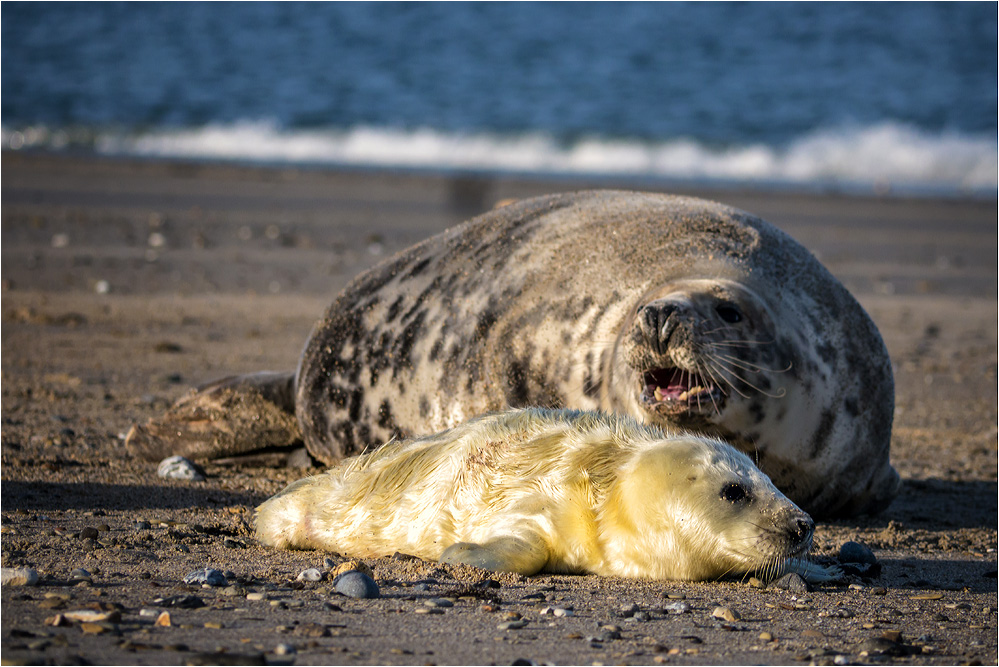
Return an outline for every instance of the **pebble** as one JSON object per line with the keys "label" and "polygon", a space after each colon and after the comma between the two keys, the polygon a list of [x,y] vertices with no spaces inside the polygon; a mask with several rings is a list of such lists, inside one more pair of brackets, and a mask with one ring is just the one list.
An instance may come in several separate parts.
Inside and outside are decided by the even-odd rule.
{"label": "pebble", "polygon": [[199,466],[193,462],[181,456],[171,456],[161,461],[158,467],[157,473],[160,478],[194,481],[203,481],[206,479],[204,470]]}
{"label": "pebble", "polygon": [[662,607],[667,613],[678,614],[689,613],[691,609],[690,605],[683,601],[673,602]]}
{"label": "pebble", "polygon": [[170,616],[169,612],[164,611],[160,613],[155,622],[156,626],[166,627],[170,627],[172,625]]}
{"label": "pebble", "polygon": [[77,568],[71,571],[70,577],[71,579],[81,581],[92,581],[92,575],[86,570],[82,568]]}
{"label": "pebble", "polygon": [[88,526],[82,529],[78,535],[78,538],[83,540],[88,539],[96,540],[100,534],[96,528]]}
{"label": "pebble", "polygon": [[428,607],[446,608],[450,608],[454,606],[454,604],[452,601],[445,598],[430,598],[424,602],[424,605]]}
{"label": "pebble", "polygon": [[118,610],[108,612],[85,609],[81,610],[67,611],[62,614],[64,617],[77,622],[89,622],[93,623],[106,622],[118,622],[122,616]]}
{"label": "pebble", "polygon": [[422,607],[416,609],[415,612],[417,614],[441,614],[445,613],[443,609],[434,607]]}
{"label": "pebble", "polygon": [[246,599],[249,601],[258,601],[266,599],[266,593],[262,592],[251,592],[246,595]]}
{"label": "pebble", "polygon": [[136,530],[145,530],[150,529],[151,526],[149,522],[144,520],[139,520],[132,526]]}
{"label": "pebble", "polygon": [[545,607],[540,612],[541,615],[552,615],[556,617],[569,617],[574,615],[574,611],[570,606],[569,608],[563,607]]}
{"label": "pebble", "polygon": [[793,593],[803,593],[811,591],[811,587],[803,577],[797,573],[793,572],[784,575],[770,584],[770,587],[789,591]]}
{"label": "pebble", "polygon": [[520,620],[506,621],[501,623],[497,625],[497,629],[501,630],[505,630],[520,629],[524,627],[528,624],[528,620],[521,619]]}
{"label": "pebble", "polygon": [[294,645],[286,643],[281,643],[276,646],[274,650],[275,655],[281,655],[279,656],[289,655],[293,655],[298,652]]}
{"label": "pebble", "polygon": [[757,636],[761,640],[767,642],[773,641],[773,635],[768,632],[762,632]]}
{"label": "pebble", "polygon": [[39,579],[37,571],[32,568],[23,567],[17,568],[5,568],[0,571],[0,583],[4,586],[33,586],[37,584]]}
{"label": "pebble", "polygon": [[352,570],[340,575],[334,579],[333,583],[335,592],[353,598],[378,598],[380,594],[379,588],[374,580],[369,576],[362,572],[356,570]]}
{"label": "pebble", "polygon": [[857,542],[849,541],[843,544],[840,548],[838,557],[841,562],[852,563],[862,563],[874,565],[878,563],[877,559],[872,550],[865,545]]}
{"label": "pebble", "polygon": [[712,616],[726,621],[733,622],[740,620],[741,616],[738,612],[727,607],[720,607],[715,608],[712,612]]}
{"label": "pebble", "polygon": [[228,586],[228,581],[222,572],[216,569],[206,567],[192,572],[184,577],[183,583],[190,585],[205,584],[214,587],[224,587]]}
{"label": "pebble", "polygon": [[322,580],[325,574],[320,570],[316,568],[310,568],[305,570],[304,570],[297,575],[296,580],[298,581],[317,582]]}

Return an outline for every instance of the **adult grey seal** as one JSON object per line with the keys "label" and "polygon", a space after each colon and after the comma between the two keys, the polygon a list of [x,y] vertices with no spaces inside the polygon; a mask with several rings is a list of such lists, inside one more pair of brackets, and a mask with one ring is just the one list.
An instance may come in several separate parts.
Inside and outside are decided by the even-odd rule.
{"label": "adult grey seal", "polygon": [[487,412],[518,406],[564,407],[627,414],[649,423],[689,429],[724,439],[749,455],[788,497],[816,518],[879,511],[895,496],[900,481],[888,458],[895,395],[889,357],[875,325],[848,291],[799,243],[763,220],[724,205],[687,197],[616,191],[590,191],[530,199],[494,210],[417,244],[356,277],[333,302],[308,339],[297,373],[232,377],[187,398],[163,417],[132,429],[127,445],[153,459],[170,454],[210,458],[271,445],[287,445],[299,436],[292,413],[310,454],[328,464],[393,439],[440,431]]}
{"label": "adult grey seal", "polygon": [[643,425],[628,417],[587,412],[530,408],[478,417],[439,434],[390,443],[347,461],[323,474],[299,480],[258,507],[255,521],[258,541],[273,547],[335,551],[354,557],[387,557],[398,551],[428,559],[530,575],[540,572],[582,573],[648,579],[701,580],[757,573],[769,578],[793,569],[812,579],[832,579],[836,573],[801,559],[811,547],[814,521],[783,495],[747,456],[719,440]]}

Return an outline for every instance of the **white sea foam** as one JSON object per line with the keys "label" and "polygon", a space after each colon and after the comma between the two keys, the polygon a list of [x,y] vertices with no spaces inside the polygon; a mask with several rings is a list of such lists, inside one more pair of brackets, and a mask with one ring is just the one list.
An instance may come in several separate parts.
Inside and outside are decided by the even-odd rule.
{"label": "white sea foam", "polygon": [[[95,132],[90,141],[97,152],[108,155],[382,167],[632,176],[686,180],[717,180],[742,183],[776,183],[824,186],[836,185],[881,190],[892,188],[994,194],[999,180],[996,138],[952,133],[932,134],[898,123],[815,131],[783,147],[755,144],[716,148],[685,138],[657,142],[589,137],[565,145],[540,132],[516,135],[446,133],[433,129],[403,130],[359,126],[348,130],[283,130],[274,123],[261,121],[208,126],[194,129],[155,130],[137,134]],[[5,149],[36,147],[58,148],[74,141],[66,133],[38,128],[14,131],[3,128],[2,144]]]}

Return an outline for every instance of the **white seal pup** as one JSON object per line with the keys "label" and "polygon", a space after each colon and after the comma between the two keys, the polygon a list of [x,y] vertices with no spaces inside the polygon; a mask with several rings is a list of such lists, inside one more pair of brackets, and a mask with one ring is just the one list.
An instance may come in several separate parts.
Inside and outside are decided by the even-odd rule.
{"label": "white seal pup", "polygon": [[696,431],[726,440],[751,457],[785,494],[813,516],[823,518],[879,511],[895,496],[900,479],[888,460],[895,391],[889,357],[876,327],[855,299],[804,247],[768,223],[730,207],[698,199],[636,192],[595,191],[542,197],[502,207],[424,241],[358,276],[334,301],[305,345],[297,373],[245,376],[221,382],[180,403],[166,415],[132,430],[127,446],[155,460],[171,454],[209,459],[267,445],[286,445],[300,437],[313,456],[329,464],[392,439],[436,432],[486,412],[529,406],[594,410],[629,415],[647,423]]}
{"label": "white seal pup", "polygon": [[256,537],[263,544],[280,548],[330,550],[356,557],[383,557],[399,551],[428,559],[530,575],[542,571],[653,579],[702,580],[762,571],[775,576],[810,549],[814,525],[811,518],[783,495],[748,457],[721,441],[639,424],[631,418],[583,412],[525,409],[483,416],[436,435],[392,443],[349,460],[326,473],[299,480],[257,508]]}

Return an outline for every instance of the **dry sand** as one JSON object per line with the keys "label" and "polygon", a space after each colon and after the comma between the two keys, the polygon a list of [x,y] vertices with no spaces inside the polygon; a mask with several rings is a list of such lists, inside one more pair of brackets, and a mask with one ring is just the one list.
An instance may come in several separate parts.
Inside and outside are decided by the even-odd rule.
{"label": "dry sand", "polygon": [[[258,547],[251,537],[252,507],[303,472],[284,468],[209,466],[205,482],[163,481],[154,466],[126,455],[120,438],[130,424],[157,414],[190,387],[231,373],[291,369],[316,317],[350,277],[387,255],[508,198],[585,187],[594,183],[109,161],[7,154],[2,156],[2,565],[37,569],[38,585],[2,587],[2,658],[6,664],[313,664],[317,663],[400,664],[660,664],[806,663],[997,664],[997,226],[995,201],[875,198],[733,191],[690,192],[747,209],[782,227],[814,251],[868,309],[886,339],[896,371],[897,399],[892,459],[905,481],[900,498],[881,516],[820,524],[814,553],[832,557],[848,539],[870,545],[883,568],[880,576],[796,594],[735,581],[703,583],[643,582],[575,576],[495,577],[499,588],[469,588],[487,574],[416,561],[371,560],[383,597],[365,601],[330,595],[330,582],[292,584],[303,568],[323,565],[326,553],[279,552]],[[235,589],[188,587],[181,578],[206,565],[229,571]],[[68,620],[67,613],[82,608],[110,614],[90,624]],[[158,599],[196,595],[205,607],[163,607]],[[443,613],[421,613],[427,598],[453,598]],[[742,616],[734,622],[711,617],[715,606],[730,607]],[[520,629],[498,629],[510,611],[529,621]],[[546,607],[572,607],[571,617],[541,614]],[[666,607],[683,597],[689,612],[671,615]],[[170,625],[153,625],[160,611],[169,611]],[[91,580],[73,580],[76,567],[89,571]]]}

